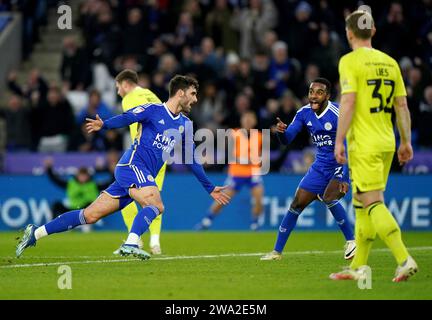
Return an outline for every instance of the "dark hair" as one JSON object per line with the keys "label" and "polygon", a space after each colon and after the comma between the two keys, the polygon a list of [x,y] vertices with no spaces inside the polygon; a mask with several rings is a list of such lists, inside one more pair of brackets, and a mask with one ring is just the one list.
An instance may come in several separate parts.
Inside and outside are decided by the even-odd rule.
{"label": "dark hair", "polygon": [[77,175],[81,174],[85,174],[90,176],[90,172],[89,172],[88,168],[84,167],[80,167],[77,172]]}
{"label": "dark hair", "polygon": [[369,12],[365,11],[357,10],[348,15],[345,21],[347,28],[352,31],[355,37],[361,39],[366,40],[372,38],[372,30],[374,26],[374,22],[373,18]]}
{"label": "dark hair", "polygon": [[173,97],[177,92],[179,90],[187,90],[190,86],[194,87],[198,92],[199,86],[198,81],[194,78],[189,76],[177,75],[170,80],[169,85],[169,97]]}
{"label": "dark hair", "polygon": [[330,81],[325,78],[318,78],[314,79],[311,83],[311,84],[314,83],[320,83],[326,86],[326,90],[329,95],[331,92],[331,85]]}
{"label": "dark hair", "polygon": [[120,83],[124,81],[128,81],[134,84],[138,84],[138,77],[137,73],[133,70],[129,69],[125,69],[118,74],[115,79],[116,82]]}
{"label": "dark hair", "polygon": [[89,94],[89,96],[95,95],[98,96],[99,99],[101,99],[101,95],[99,91],[96,89],[92,89]]}

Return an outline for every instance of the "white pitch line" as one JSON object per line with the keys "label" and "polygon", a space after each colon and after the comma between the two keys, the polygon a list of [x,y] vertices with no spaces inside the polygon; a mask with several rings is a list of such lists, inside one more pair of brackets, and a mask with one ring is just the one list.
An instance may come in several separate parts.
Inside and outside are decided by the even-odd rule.
{"label": "white pitch line", "polygon": [[[46,263],[21,264],[17,264],[0,266],[0,269],[20,268],[39,267],[44,267],[61,265],[80,264],[92,264],[111,263],[115,263],[141,261],[140,259],[129,259],[125,258],[123,259],[108,259],[98,260],[76,261],[69,261]],[[230,254],[200,255],[190,256],[172,256],[151,258],[151,260],[176,260],[199,259],[211,259],[215,258],[236,257],[247,257],[260,256],[266,253],[232,253]],[[339,250],[332,251],[299,251],[287,252],[283,255],[297,255],[320,254],[339,254],[343,251]],[[422,247],[413,247],[407,249],[413,251],[428,251],[432,250],[432,246],[426,246]],[[381,248],[377,249],[373,249],[374,252],[389,252],[390,250],[386,248]],[[107,258],[110,256],[106,256]]]}

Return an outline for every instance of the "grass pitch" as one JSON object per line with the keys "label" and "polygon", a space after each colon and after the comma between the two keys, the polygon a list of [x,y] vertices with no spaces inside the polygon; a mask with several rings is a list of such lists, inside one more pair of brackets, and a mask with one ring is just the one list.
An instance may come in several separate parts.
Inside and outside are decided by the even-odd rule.
{"label": "grass pitch", "polygon": [[[43,239],[33,248],[27,249],[19,260],[14,257],[17,232],[0,233],[0,299],[151,299],[155,300],[172,299],[323,299],[432,299],[432,232],[403,232],[404,240],[418,264],[420,271],[409,282],[396,284],[391,282],[396,266],[394,259],[380,240],[376,240],[369,262],[372,269],[372,290],[360,290],[354,281],[335,282],[328,279],[328,275],[347,264],[343,258],[343,239],[340,233],[293,232],[288,243],[282,261],[260,261],[258,257],[272,249],[276,236],[276,232],[163,232],[161,239],[163,254],[144,262],[111,255],[125,237],[125,233],[115,232],[84,233],[73,231]],[[66,264],[72,269],[72,290],[62,290],[58,288],[59,268]]]}

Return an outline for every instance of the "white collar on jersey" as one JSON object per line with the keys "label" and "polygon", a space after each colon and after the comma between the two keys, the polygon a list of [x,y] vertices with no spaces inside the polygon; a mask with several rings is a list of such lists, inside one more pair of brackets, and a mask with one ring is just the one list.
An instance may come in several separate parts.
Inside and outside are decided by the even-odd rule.
{"label": "white collar on jersey", "polygon": [[328,103],[325,109],[319,116],[314,112],[314,113],[317,118],[318,119],[322,118],[327,112],[329,109],[330,111],[331,106],[335,107],[330,103],[332,102],[328,101]]}
{"label": "white collar on jersey", "polygon": [[174,117],[172,113],[168,108],[166,105],[165,101],[163,104],[163,105],[166,111],[173,120],[175,120],[179,119],[181,114],[180,113],[176,116]]}

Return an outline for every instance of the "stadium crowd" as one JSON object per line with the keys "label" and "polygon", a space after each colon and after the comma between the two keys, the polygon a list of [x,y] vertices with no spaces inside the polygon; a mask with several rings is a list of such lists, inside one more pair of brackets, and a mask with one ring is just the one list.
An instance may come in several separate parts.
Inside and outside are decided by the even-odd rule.
{"label": "stadium crowd", "polygon": [[[194,75],[200,82],[199,101],[190,114],[196,128],[238,128],[241,115],[251,109],[257,114],[259,128],[271,128],[274,133],[276,116],[286,123],[290,123],[298,109],[307,102],[308,83],[316,77],[325,77],[333,83],[332,99],[338,100],[339,89],[337,69],[339,58],[349,50],[345,35],[344,16],[358,7],[358,1],[234,0],[130,0],[122,1],[85,0],[80,3],[76,24],[81,30],[81,38],[65,37],[63,43],[63,57],[60,69],[62,83],[50,84],[44,80],[43,70],[30,72],[27,84],[19,84],[13,71],[7,79],[11,94],[6,107],[0,112],[7,122],[7,151],[86,151],[123,150],[122,131],[106,131],[96,135],[86,133],[83,126],[86,117],[93,117],[98,114],[104,119],[120,112],[119,99],[116,95],[114,76],[125,68],[135,69],[140,74],[140,85],[151,89],[164,101],[168,99],[167,83],[177,73]],[[404,2],[373,2],[373,13],[377,26],[377,33],[373,40],[374,47],[388,53],[399,62],[407,89],[409,106],[412,118],[413,145],[415,149],[432,149],[432,8],[432,0],[412,0]],[[279,170],[290,150],[306,150],[305,159],[310,158],[308,133],[303,132],[288,149],[281,147],[273,136],[271,146],[275,154],[272,169]]]}

